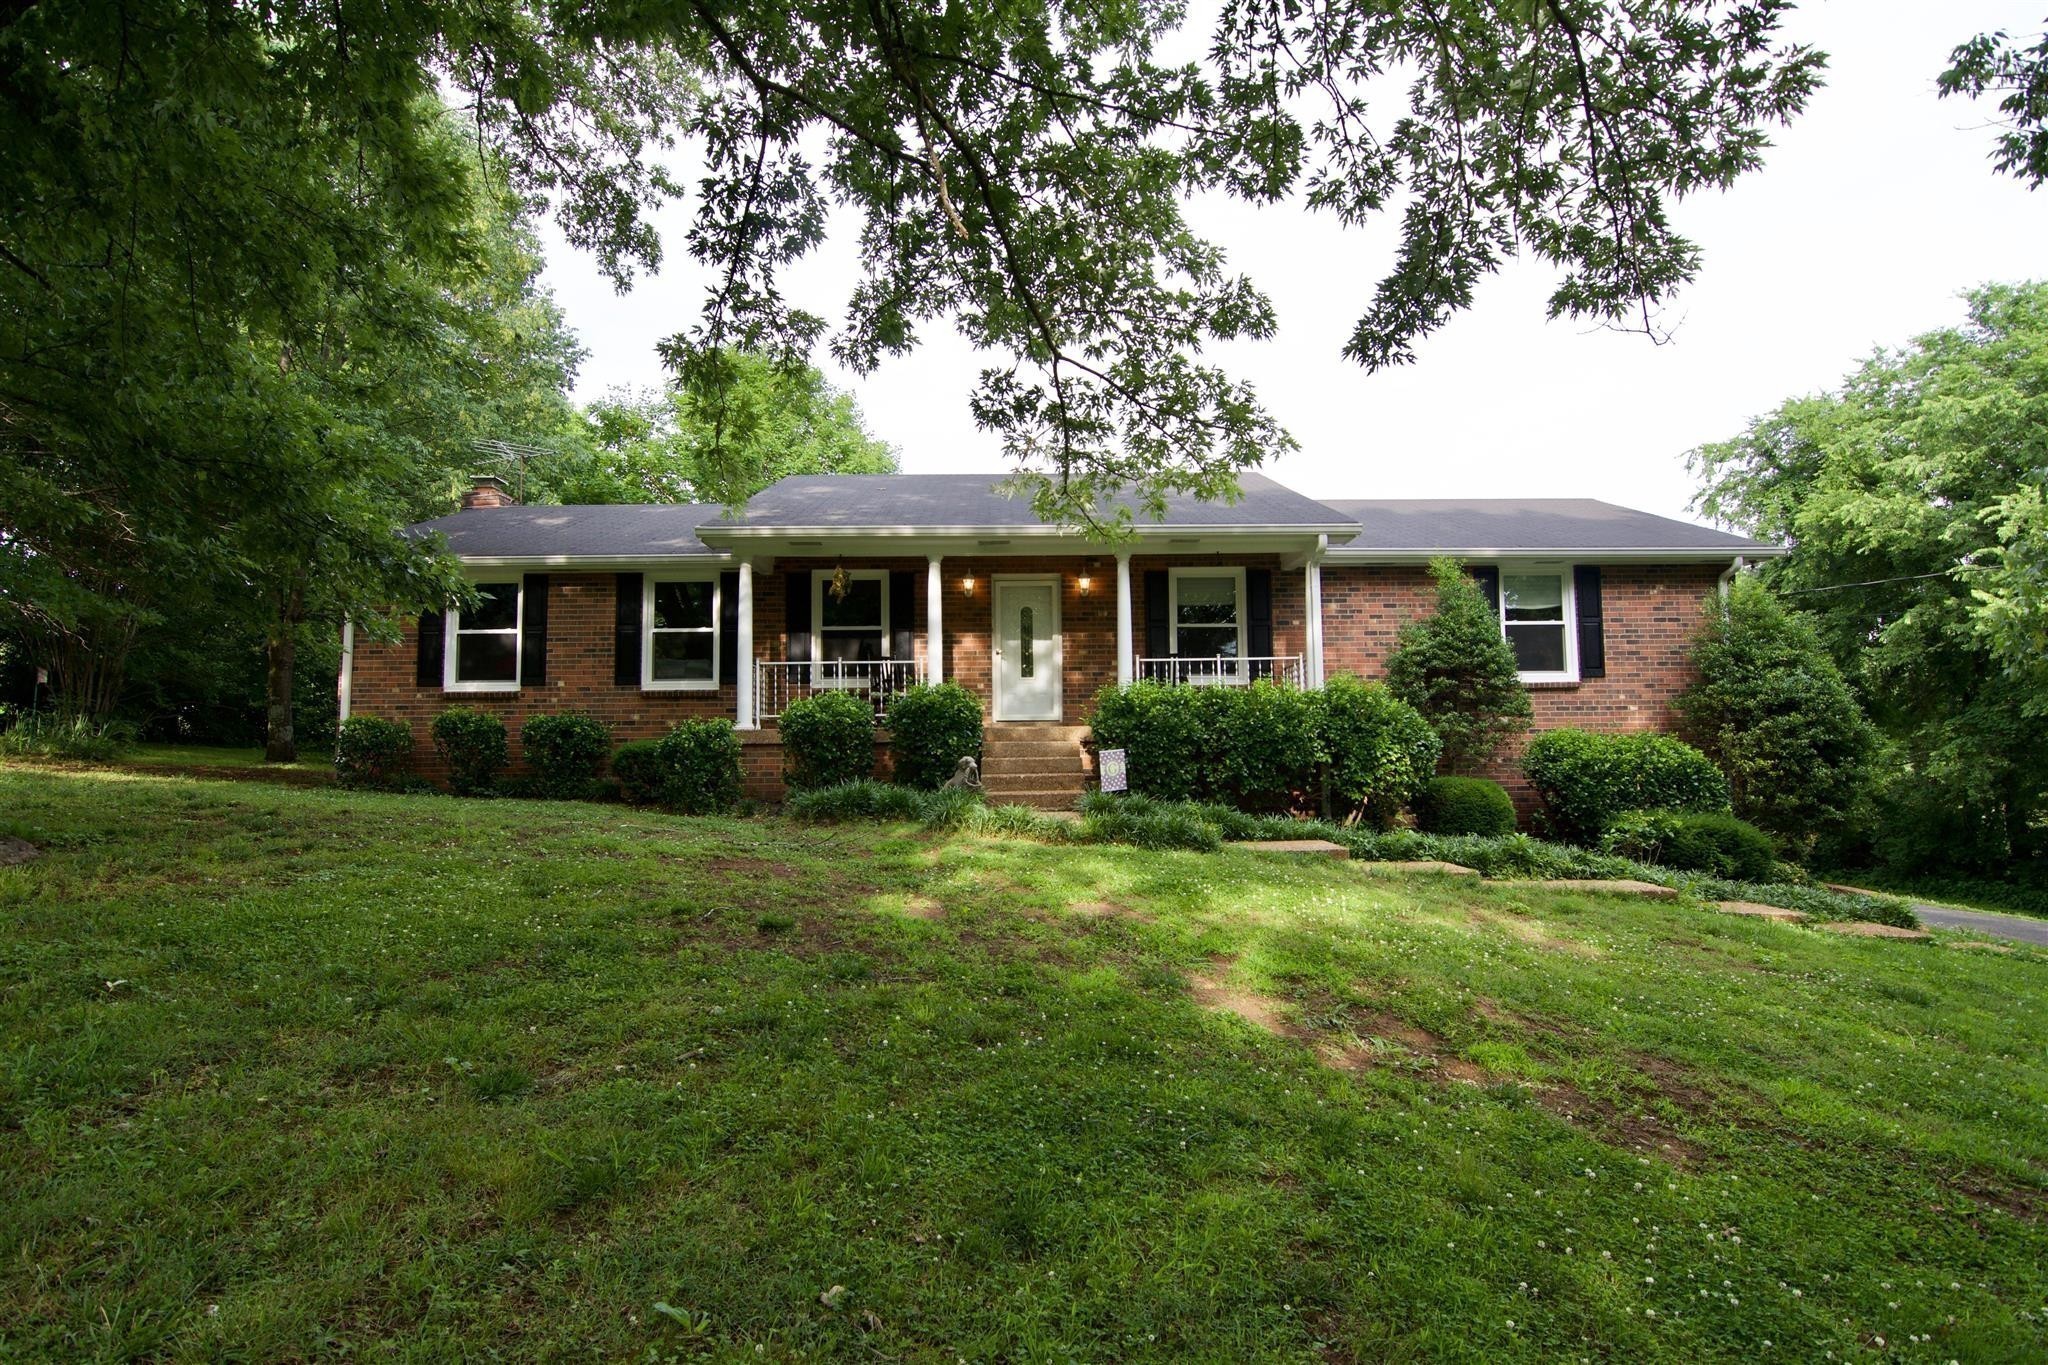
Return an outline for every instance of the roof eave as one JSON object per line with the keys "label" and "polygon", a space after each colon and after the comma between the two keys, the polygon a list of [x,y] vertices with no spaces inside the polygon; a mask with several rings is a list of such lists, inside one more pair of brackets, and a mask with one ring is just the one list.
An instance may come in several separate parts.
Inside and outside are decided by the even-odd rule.
{"label": "roof eave", "polygon": [[1563,560],[1619,562],[1719,563],[1738,558],[1749,559],[1777,558],[1789,553],[1789,547],[1765,545],[1721,547],[1448,547],[1408,548],[1334,547],[1326,554],[1325,563],[1421,563],[1440,557],[1479,561],[1502,560]]}

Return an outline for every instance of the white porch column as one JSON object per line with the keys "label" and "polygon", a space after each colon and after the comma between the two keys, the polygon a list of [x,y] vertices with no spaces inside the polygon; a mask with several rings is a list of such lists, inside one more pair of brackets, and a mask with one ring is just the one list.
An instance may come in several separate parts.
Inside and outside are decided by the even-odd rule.
{"label": "white porch column", "polygon": [[1116,644],[1117,686],[1128,686],[1133,681],[1134,665],[1133,617],[1131,589],[1130,555],[1128,551],[1119,551],[1116,555]]}
{"label": "white porch column", "polygon": [[936,685],[944,682],[944,642],[942,612],[943,580],[941,555],[935,553],[928,555],[926,618],[927,682]]}
{"label": "white porch column", "polygon": [[736,728],[742,730],[757,730],[755,686],[753,565],[751,560],[741,559],[738,565],[738,576],[736,698]]}
{"label": "white porch column", "polygon": [[1307,687],[1318,688],[1324,684],[1324,629],[1321,575],[1323,544],[1308,557],[1305,569],[1305,641],[1304,682]]}
{"label": "white porch column", "polygon": [[353,619],[345,619],[342,634],[342,652],[337,684],[339,720],[345,722],[350,718],[352,698],[353,634]]}

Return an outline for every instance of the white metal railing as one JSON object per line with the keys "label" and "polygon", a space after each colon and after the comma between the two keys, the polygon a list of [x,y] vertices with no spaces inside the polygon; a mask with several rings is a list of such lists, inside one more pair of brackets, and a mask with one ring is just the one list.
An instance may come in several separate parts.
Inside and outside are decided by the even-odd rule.
{"label": "white metal railing", "polygon": [[1298,688],[1304,685],[1303,655],[1288,656],[1216,657],[1179,656],[1136,658],[1136,680],[1189,685],[1243,685],[1256,680],[1272,680]]}
{"label": "white metal railing", "polygon": [[847,691],[870,702],[879,725],[885,717],[891,698],[924,678],[922,663],[913,659],[826,661],[757,660],[755,701],[762,721],[778,718],[791,701],[825,691]]}

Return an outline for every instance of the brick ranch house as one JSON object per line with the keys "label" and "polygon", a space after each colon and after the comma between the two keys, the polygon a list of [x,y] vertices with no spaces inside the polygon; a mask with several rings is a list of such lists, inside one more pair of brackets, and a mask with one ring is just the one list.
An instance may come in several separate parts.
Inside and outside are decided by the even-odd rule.
{"label": "brick ranch house", "polygon": [[[982,696],[987,723],[984,778],[998,799],[1069,806],[1090,780],[1085,721],[1100,687],[1143,678],[1184,685],[1233,685],[1264,677],[1313,688],[1332,672],[1379,676],[1401,626],[1434,606],[1426,561],[1446,553],[1466,561],[1495,605],[1533,694],[1536,727],[1665,728],[1706,598],[1745,560],[1783,553],[1777,546],[1591,500],[1313,500],[1254,474],[1233,506],[1176,498],[1163,517],[1110,544],[1041,522],[986,475],[827,475],[784,478],[732,515],[717,505],[520,506],[497,479],[479,479],[457,512],[411,529],[442,536],[484,596],[479,611],[423,615],[395,645],[344,639],[341,710],[404,720],[430,763],[429,723],[451,704],[488,708],[515,731],[527,715],[578,708],[607,720],[620,740],[660,735],[681,718],[729,717],[741,732],[748,794],[779,797],[782,759],[775,721],[791,700],[831,687],[872,700],[879,718],[892,694],[917,681],[955,680]],[[886,733],[877,731],[877,765],[886,770]],[[1516,787],[1511,755],[1495,774]]]}

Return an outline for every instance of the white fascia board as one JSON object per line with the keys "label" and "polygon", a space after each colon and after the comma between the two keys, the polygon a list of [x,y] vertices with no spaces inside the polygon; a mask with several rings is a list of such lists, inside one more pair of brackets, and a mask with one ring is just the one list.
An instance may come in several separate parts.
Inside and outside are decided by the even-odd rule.
{"label": "white fascia board", "polygon": [[1726,549],[1635,547],[1488,548],[1369,549],[1333,546],[1324,556],[1325,565],[1348,565],[1425,563],[1440,556],[1477,562],[1524,561],[1598,563],[1723,563],[1734,558],[1757,559],[1780,557],[1789,553],[1789,546],[1730,547]]}
{"label": "white fascia board", "polygon": [[[944,541],[973,538],[1066,538],[1090,544],[1103,543],[1074,528],[1043,526],[919,526],[902,525],[854,527],[732,526],[700,526],[699,538],[740,539],[910,539]],[[1292,536],[1312,539],[1321,534],[1356,536],[1355,524],[1207,525],[1147,524],[1128,528],[1133,535],[1146,538],[1167,537],[1184,538],[1257,536]]]}
{"label": "white fascia board", "polygon": [[615,571],[641,569],[650,571],[668,568],[731,566],[738,562],[730,552],[719,552],[667,556],[623,555],[491,556],[455,554],[456,560],[467,567],[537,570],[553,568]]}

